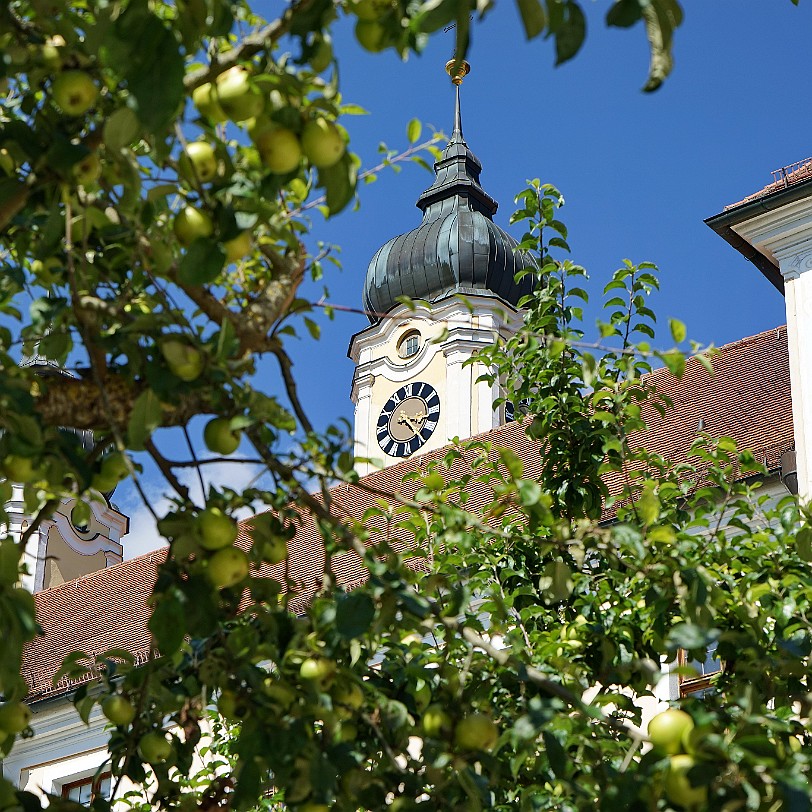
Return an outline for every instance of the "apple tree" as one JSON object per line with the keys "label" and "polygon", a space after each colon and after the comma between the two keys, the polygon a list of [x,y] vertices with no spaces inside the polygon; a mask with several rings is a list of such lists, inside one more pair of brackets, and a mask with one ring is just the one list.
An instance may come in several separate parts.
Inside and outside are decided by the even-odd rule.
{"label": "apple tree", "polygon": [[[454,449],[403,485],[408,498],[389,493],[361,525],[336,512],[328,497],[331,484],[356,481],[346,438],[337,430],[315,433],[297,397],[281,321],[308,308],[296,291],[305,274],[321,274],[320,257],[308,253],[306,210],[334,215],[354,200],[359,169],[346,126],[354,107],[341,97],[329,29],[338,15],[352,15],[363,48],[418,51],[431,33],[454,21],[460,58],[467,48],[469,16],[490,6],[450,0],[421,4],[300,0],[267,22],[242,1],[13,0],[0,8],[0,262],[0,427],[1,503],[19,483],[32,521],[20,538],[0,541],[0,693],[0,750],[8,754],[31,721],[19,672],[23,645],[38,633],[32,596],[18,585],[23,547],[65,498],[94,499],[128,477],[140,488],[134,454],[148,454],[171,492],[172,508],[158,519],[170,551],[158,574],[152,605],[153,657],[137,667],[121,650],[104,658],[102,680],[73,697],[84,719],[97,703],[110,724],[110,762],[116,796],[143,808],[436,809],[809,808],[809,532],[790,499],[768,514],[739,470],[759,477],[759,465],[729,440],[698,442],[695,466],[674,466],[630,445],[629,434],[644,425],[644,405],[667,409],[645,375],[655,359],[681,375],[687,361],[677,349],[655,351],[647,296],[658,284],[652,267],[625,264],[610,283],[599,345],[585,343],[580,318],[584,271],[569,259],[558,192],[535,182],[520,195],[518,216],[544,282],[528,302],[525,326],[487,359],[516,403],[526,404],[528,433],[540,447],[541,475],[529,479],[516,453],[477,442]],[[213,489],[196,502],[179,472],[208,460],[171,458],[160,431],[204,415],[204,442],[217,460],[232,455],[244,437],[273,478],[274,488]],[[714,642],[724,665],[712,695],[683,708],[691,720],[662,718],[645,746],[637,697],[647,696],[678,649],[699,657]],[[265,573],[283,560],[300,511],[316,517],[326,552],[322,583],[298,616],[288,611],[294,591]],[[643,25],[652,47],[651,89],[669,72],[671,37],[682,16],[676,0],[619,0],[606,6],[609,26]],[[551,35],[558,63],[575,55],[584,39],[583,11],[576,0],[518,0],[527,36]],[[350,593],[337,584],[329,562],[343,554],[362,558],[370,577]],[[275,357],[286,402],[261,391],[253,377],[258,357]],[[34,810],[41,800],[0,780],[0,808]],[[236,512],[248,506],[268,511],[252,523],[251,546],[237,544]],[[466,511],[466,496],[474,485],[491,493],[483,510]],[[89,666],[78,652],[61,671],[76,676]],[[620,472],[620,489],[608,492],[605,477]],[[684,340],[684,327],[673,322],[673,342]],[[22,352],[41,363],[20,366]]]}

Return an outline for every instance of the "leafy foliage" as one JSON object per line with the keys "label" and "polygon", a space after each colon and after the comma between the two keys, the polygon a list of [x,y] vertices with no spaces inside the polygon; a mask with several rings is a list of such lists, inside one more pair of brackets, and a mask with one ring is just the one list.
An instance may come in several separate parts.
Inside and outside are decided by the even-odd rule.
{"label": "leafy foliage", "polygon": [[[304,274],[320,275],[322,259],[303,248],[314,210],[331,216],[353,202],[360,170],[342,123],[359,110],[340,95],[329,30],[338,12],[354,16],[358,41],[371,50],[419,51],[429,33],[456,22],[459,58],[467,48],[470,12],[488,12],[490,3],[299,2],[268,23],[240,2],[14,0],[0,8],[4,104],[0,113],[0,406],[0,503],[19,497],[33,520],[19,538],[0,541],[0,693],[0,751],[9,754],[28,723],[20,653],[38,632],[32,596],[18,585],[26,542],[60,505],[99,499],[123,478],[140,479],[130,452],[146,450],[174,495],[158,526],[170,546],[152,597],[153,652],[146,664],[117,649],[91,662],[83,651],[68,656],[59,675],[85,682],[73,696],[80,718],[90,720],[99,704],[110,721],[110,761],[117,797],[144,808],[432,809],[667,809],[679,804],[667,776],[672,757],[641,749],[641,708],[680,649],[700,658],[713,642],[724,667],[703,703],[684,702],[697,725],[688,783],[705,788],[714,809],[803,809],[809,806],[810,529],[791,500],[767,506],[756,487],[762,468],[729,439],[698,438],[691,463],[673,464],[634,444],[649,414],[669,407],[646,375],[657,360],[679,377],[689,363],[678,347],[655,351],[655,319],[647,300],[658,284],[653,265],[624,263],[607,286],[598,343],[585,339],[586,272],[569,258],[559,192],[534,180],[518,199],[524,249],[535,253],[540,280],[518,333],[481,356],[510,399],[526,408],[528,440],[539,446],[539,473],[530,475],[514,452],[475,440],[414,473],[415,499],[388,494],[360,525],[333,510],[330,485],[356,479],[344,431],[314,432],[298,401],[285,344],[290,318],[309,309],[295,294]],[[183,427],[201,413],[222,419],[206,442],[226,448],[244,436],[274,480],[273,489],[212,489],[196,503],[178,473],[207,460],[167,458],[159,429]],[[627,28],[642,19],[652,48],[651,90],[667,75],[681,10],[674,0],[617,0],[608,10],[607,24]],[[576,0],[518,0],[526,35],[552,37],[558,64],[575,56],[585,39],[585,14]],[[324,566],[318,587],[300,595],[284,561],[301,513],[312,514],[323,538]],[[291,409],[256,388],[255,359],[265,353],[276,357]],[[362,559],[370,577],[349,592],[338,583],[332,564],[343,555]],[[406,153],[390,153],[366,177],[405,158],[423,163],[420,124],[411,122]],[[0,809],[37,809],[41,800],[1,782]],[[234,544],[236,511],[259,505],[267,511],[250,521],[250,539]],[[474,487],[490,494],[482,511],[466,510]],[[685,342],[685,326],[670,322],[673,343]],[[19,365],[20,349],[39,363]]]}

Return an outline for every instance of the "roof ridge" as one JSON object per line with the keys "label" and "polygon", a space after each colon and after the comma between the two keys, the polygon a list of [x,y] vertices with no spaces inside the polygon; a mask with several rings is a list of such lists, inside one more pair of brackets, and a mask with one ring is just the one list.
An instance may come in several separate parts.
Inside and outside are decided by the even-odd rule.
{"label": "roof ridge", "polygon": [[42,590],[37,591],[35,594],[37,598],[67,587],[71,585],[78,586],[81,582],[93,580],[120,568],[125,567],[131,567],[138,562],[146,561],[164,555],[169,548],[169,544],[130,559],[123,560],[112,565],[60,583]]}

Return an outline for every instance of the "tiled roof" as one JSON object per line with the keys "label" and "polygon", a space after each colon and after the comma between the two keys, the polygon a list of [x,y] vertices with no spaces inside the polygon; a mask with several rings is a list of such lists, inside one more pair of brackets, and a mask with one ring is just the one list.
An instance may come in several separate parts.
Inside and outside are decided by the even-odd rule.
{"label": "tiled roof", "polygon": [[[685,459],[690,445],[701,430],[713,436],[732,436],[742,448],[749,448],[772,470],[776,469],[782,453],[794,447],[786,327],[781,327],[723,346],[713,360],[714,375],[710,375],[698,361],[690,360],[680,381],[663,369],[651,374],[659,391],[669,396],[675,405],[662,417],[652,409],[646,416],[649,430],[632,438],[632,445],[642,445],[676,463]],[[55,689],[51,682],[65,655],[77,649],[94,656],[116,646],[130,651],[139,661],[149,656],[148,603],[156,571],[166,552],[157,551],[36,594],[38,617],[46,634],[29,644],[22,669],[34,700],[66,692],[71,686],[65,680]],[[441,449],[364,477],[359,486],[339,485],[329,492],[333,508],[357,519],[380,498],[377,493],[399,492],[406,498],[413,496],[418,484],[403,481],[404,475],[445,455]],[[299,596],[290,608],[299,609],[321,582],[325,550],[315,522],[305,515],[289,547],[289,577],[298,584]],[[479,439],[513,449],[524,460],[526,477],[539,472],[539,447],[528,441],[521,424],[513,422],[482,435]],[[364,570],[357,555],[349,552],[332,563],[339,581],[349,587],[364,580]],[[474,510],[491,498],[484,485],[471,481],[466,508]],[[281,579],[283,564],[267,570]],[[241,544],[250,543],[243,527]],[[455,473],[462,473],[463,462],[458,463]]]}
{"label": "tiled roof", "polygon": [[744,204],[752,202],[812,178],[812,157],[771,172],[775,180],[759,191],[754,193],[735,203],[725,206],[725,210],[732,209]]}

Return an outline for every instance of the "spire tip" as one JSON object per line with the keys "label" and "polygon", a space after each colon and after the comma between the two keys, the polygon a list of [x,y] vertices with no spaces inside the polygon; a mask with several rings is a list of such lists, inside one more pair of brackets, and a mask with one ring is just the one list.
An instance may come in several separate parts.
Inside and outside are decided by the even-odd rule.
{"label": "spire tip", "polygon": [[462,82],[464,78],[471,70],[470,64],[464,60],[457,61],[456,59],[451,59],[446,63],[445,68],[446,71],[451,78],[454,85],[458,87]]}

